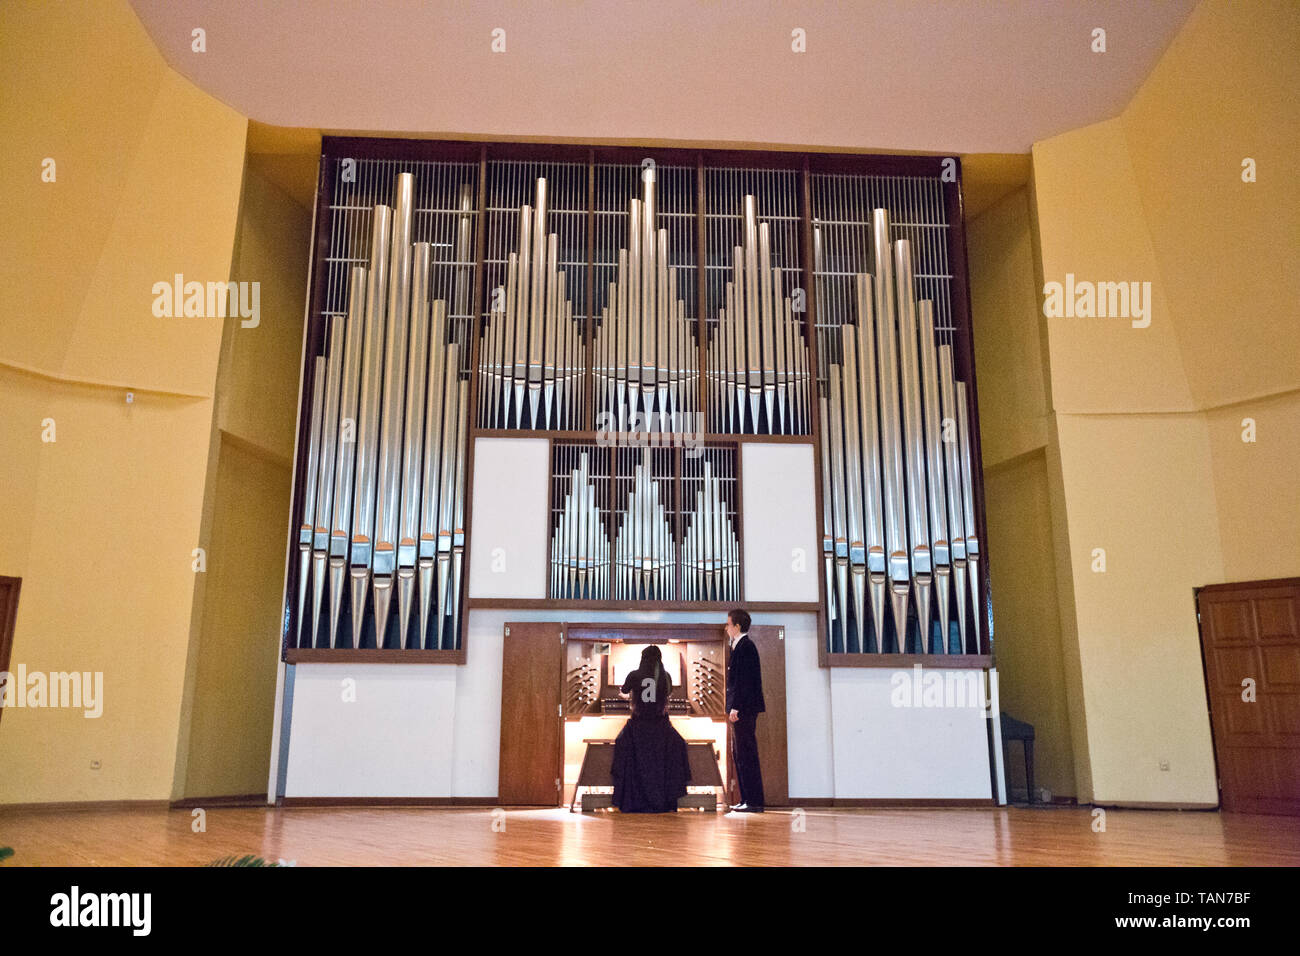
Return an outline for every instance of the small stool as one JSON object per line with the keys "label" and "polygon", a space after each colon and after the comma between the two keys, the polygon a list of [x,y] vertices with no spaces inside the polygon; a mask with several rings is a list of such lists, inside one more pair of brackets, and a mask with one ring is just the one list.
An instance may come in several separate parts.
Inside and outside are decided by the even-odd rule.
{"label": "small stool", "polygon": [[1002,740],[1004,753],[1004,765],[1009,764],[1009,741],[1021,740],[1025,761],[1028,801],[1031,805],[1035,800],[1034,794],[1033,747],[1035,734],[1033,725],[1017,720],[1002,712],[1000,716]]}

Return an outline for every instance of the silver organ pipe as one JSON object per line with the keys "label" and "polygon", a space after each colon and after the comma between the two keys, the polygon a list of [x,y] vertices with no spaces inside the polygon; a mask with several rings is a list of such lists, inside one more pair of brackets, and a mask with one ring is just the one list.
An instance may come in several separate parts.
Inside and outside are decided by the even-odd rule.
{"label": "silver organ pipe", "polygon": [[888,212],[882,208],[873,211],[873,244],[875,264],[874,285],[877,332],[882,462],[882,496],[891,607],[898,649],[905,652],[907,609],[911,586],[907,542],[904,530],[905,510],[904,458],[899,406],[898,337],[895,323],[894,278],[890,249]]}
{"label": "silver organ pipe", "polygon": [[974,469],[972,442],[969,427],[966,386],[964,382],[956,381],[957,428],[960,447],[963,497],[963,522],[966,533],[966,549],[972,613],[971,623],[974,633],[976,652],[980,649],[979,634],[980,630],[978,622],[983,611],[979,597],[979,557],[980,553],[974,509],[973,479],[972,474]]}
{"label": "silver organ pipe", "polygon": [[830,447],[832,508],[832,528],[834,536],[834,565],[837,605],[840,609],[841,635],[839,643],[846,646],[848,630],[848,592],[849,556],[845,510],[847,491],[845,479],[843,429],[844,405],[841,395],[840,367],[832,364],[828,373],[829,430],[827,437]]}
{"label": "silver organ pipe", "polygon": [[[903,420],[908,532],[919,627],[919,648],[922,653],[928,652],[931,636],[930,599],[933,573],[926,502],[927,494],[925,479],[925,449],[922,424],[915,292],[914,288],[910,244],[907,240],[898,240],[894,245],[897,291],[900,374]],[[900,640],[900,649],[906,649]]]}
{"label": "silver organ pipe", "polygon": [[[880,426],[877,414],[878,402],[875,319],[872,275],[860,274],[856,277],[856,301],[859,319],[858,328],[844,331],[845,339],[853,345],[846,350],[846,361],[856,362],[858,386],[857,403],[861,425],[860,440],[862,449],[860,460],[863,478],[863,509],[866,531],[866,569],[877,649],[883,651],[885,602],[887,568],[880,469]],[[867,650],[865,638],[862,643],[862,650]]]}
{"label": "silver organ pipe", "polygon": [[[368,267],[351,268],[347,316],[333,316],[325,356],[317,357],[301,527],[310,528],[311,588],[307,599],[308,566],[300,562],[299,642],[319,646],[340,647],[344,610],[351,612],[351,647],[361,647],[372,623],[376,648],[454,648],[460,615],[459,597],[463,575],[467,381],[461,378],[460,352],[456,340],[469,307],[470,278],[466,274],[472,231],[470,191],[460,189],[454,257],[451,296],[461,318],[451,323],[444,299],[430,300],[434,252],[429,242],[413,242],[414,176],[408,172],[396,175],[394,206],[373,207]],[[417,605],[419,632],[412,635]]]}
{"label": "silver organ pipe", "polygon": [[[441,358],[448,336],[446,309],[440,300],[434,302],[431,312],[429,361],[426,376],[428,385],[425,400],[422,474],[417,573],[419,587],[420,633],[423,640],[429,640],[429,625],[437,588],[434,575],[439,543],[439,496],[441,485],[442,463],[445,455],[443,438],[445,419],[447,402],[446,373],[451,364]],[[443,616],[440,610],[436,619],[441,624]],[[438,647],[438,636],[434,635],[433,646]]]}
{"label": "silver organ pipe", "polygon": [[327,575],[334,464],[337,446],[339,408],[345,344],[345,325],[341,316],[334,316],[330,326],[326,370],[325,407],[322,423],[313,542],[312,561],[312,647],[319,646],[320,615],[323,595],[327,585]]}
{"label": "silver organ pipe", "polygon": [[298,582],[299,636],[300,641],[311,565],[314,525],[313,521],[317,475],[315,464],[319,458],[319,442],[323,409],[326,372],[326,361],[323,356],[314,359],[313,374],[313,393],[309,424],[308,449],[308,465],[299,536],[300,565]]}
{"label": "silver organ pipe", "polygon": [[951,573],[951,556],[947,530],[942,426],[939,411],[937,356],[932,301],[923,299],[918,305],[920,368],[925,441],[924,446],[924,459],[926,467],[933,575],[940,634],[938,653],[947,653],[949,642],[949,612]]}
{"label": "silver organ pipe", "polygon": [[[914,594],[920,652],[949,653],[949,626],[955,606],[958,637],[963,652],[967,651],[967,607],[978,608],[978,542],[975,536],[972,445],[965,384],[954,378],[952,346],[937,342],[933,301],[916,298],[911,245],[906,239],[890,244],[888,212],[876,208],[872,218],[875,275],[854,273],[847,297],[818,294],[830,335],[825,341],[828,366],[819,412],[822,441],[823,554],[828,618],[827,648],[833,652],[886,652],[887,625],[892,623],[897,644],[887,649],[908,652],[908,608]],[[815,270],[820,282],[827,281],[820,226],[814,229]],[[931,624],[937,621],[940,637],[935,650]],[[868,640],[868,609],[875,641]]]}
{"label": "silver organ pipe", "polygon": [[855,360],[856,340],[853,327],[849,325],[842,329],[842,349],[843,360],[841,382],[843,397],[843,406],[848,539],[848,558],[851,577],[853,606],[858,638],[856,647],[846,639],[846,650],[864,650],[866,643],[865,612],[866,572],[866,548],[864,537],[862,482],[862,460],[859,424],[857,369]]}
{"label": "silver organ pipe", "polygon": [[947,503],[955,601],[960,644],[964,651],[966,647],[966,630],[965,601],[967,568],[964,508],[963,472],[961,466],[960,440],[956,432],[957,419],[954,376],[951,345],[941,345],[939,349],[939,386],[942,422],[951,423],[952,437],[943,441],[947,479]]}
{"label": "silver organ pipe", "polygon": [[351,522],[357,441],[356,434],[363,337],[365,331],[367,270],[357,265],[352,271],[339,418],[339,433],[336,463],[333,519],[329,542],[329,647],[336,647],[338,626],[342,608],[351,533]]}
{"label": "silver organ pipe", "polygon": [[454,649],[460,621],[459,596],[462,592],[466,535],[464,527],[467,447],[468,438],[467,434],[469,385],[468,379],[462,379],[457,383],[458,395],[456,419],[457,423],[454,481],[449,491],[453,501],[452,544],[452,577],[453,589],[448,593],[450,622],[442,637],[442,649]]}
{"label": "silver organ pipe", "polygon": [[841,627],[847,627],[841,617],[842,611],[835,597],[835,543],[832,516],[832,470],[830,458],[831,442],[829,438],[828,415],[829,398],[822,396],[819,400],[819,433],[822,437],[821,446],[824,581],[826,589],[827,625],[828,630],[826,644],[828,648],[836,649],[834,638],[836,621],[841,621]]}
{"label": "silver organ pipe", "polygon": [[411,323],[410,344],[407,354],[405,409],[403,429],[404,439],[401,479],[400,515],[397,542],[397,570],[399,647],[407,648],[414,596],[418,543],[423,451],[423,423],[430,321],[429,296],[430,244],[415,243],[410,308]]}
{"label": "silver organ pipe", "polygon": [[408,348],[408,326],[410,271],[410,239],[412,211],[413,175],[399,174],[390,249],[389,287],[386,299],[387,311],[378,457],[378,493],[375,540],[372,556],[372,589],[377,648],[384,646],[396,569],[396,545],[400,512],[402,419],[405,379],[404,370]]}
{"label": "silver organ pipe", "polygon": [[451,375],[452,370],[459,368],[459,347],[453,342],[447,347],[447,370],[445,374],[444,415],[438,501],[437,564],[437,615],[434,622],[434,634],[427,639],[432,649],[443,647],[443,636],[451,576],[454,533],[455,501],[452,493],[455,471],[455,459],[459,442],[461,402],[462,395],[458,380]]}
{"label": "silver organ pipe", "polygon": [[771,224],[757,222],[756,196],[744,196],[741,244],[732,247],[729,281],[724,282],[716,330],[708,349],[709,375],[712,381],[709,391],[714,400],[713,429],[721,433],[779,434],[805,434],[809,431],[806,345],[800,322],[796,320],[791,299],[785,294],[779,268],[773,262]]}
{"label": "silver organ pipe", "polygon": [[389,206],[375,206],[372,225],[370,268],[367,276],[366,323],[356,436],[357,445],[349,570],[352,617],[352,648],[361,646],[371,567],[375,507],[377,448],[379,438],[380,392],[384,353],[384,300],[387,284],[389,240],[392,215]]}

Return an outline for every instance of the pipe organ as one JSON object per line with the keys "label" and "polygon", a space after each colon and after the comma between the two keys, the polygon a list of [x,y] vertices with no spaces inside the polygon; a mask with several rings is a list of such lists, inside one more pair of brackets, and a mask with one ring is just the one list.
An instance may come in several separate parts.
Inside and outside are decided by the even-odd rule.
{"label": "pipe organ", "polygon": [[[931,239],[894,238],[888,208],[874,207],[867,222],[863,207],[845,202],[844,185],[827,176],[819,214],[841,229],[814,219],[813,248],[824,377],[819,388],[823,511],[823,556],[828,650],[833,653],[980,653],[977,611],[980,607],[978,531],[974,514],[973,451],[965,384],[954,377],[953,347],[936,330],[936,298],[919,297],[914,242],[929,259],[936,247]],[[910,215],[919,220],[921,203],[911,196]]]}
{"label": "pipe organ", "polygon": [[[304,380],[284,628],[285,648],[460,651],[467,562],[470,466],[475,440],[506,432],[550,441],[547,547],[545,601],[725,607],[764,596],[744,593],[740,467],[746,443],[811,445],[810,498],[821,498],[822,554],[809,569],[822,578],[823,651],[830,654],[986,654],[987,567],[981,560],[982,484],[964,295],[955,192],[924,159],[894,159],[888,165],[925,167],[925,175],[843,174],[874,158],[771,158],[771,168],[749,168],[732,156],[676,151],[661,165],[623,151],[459,144],[389,144],[353,161],[333,149],[367,151],[361,140],[327,148],[318,248]],[[404,151],[460,157],[463,161],[393,159]]]}
{"label": "pipe organ", "polygon": [[448,254],[454,256],[451,319],[446,299],[430,297],[433,243],[413,240],[415,175],[403,172],[395,178],[393,204],[373,206],[366,264],[351,267],[347,289],[347,312],[329,316],[325,355],[315,358],[301,519],[296,642],[299,647],[441,649],[456,647],[466,542],[464,532],[469,384],[462,355],[470,289],[472,222],[470,187],[462,185]]}

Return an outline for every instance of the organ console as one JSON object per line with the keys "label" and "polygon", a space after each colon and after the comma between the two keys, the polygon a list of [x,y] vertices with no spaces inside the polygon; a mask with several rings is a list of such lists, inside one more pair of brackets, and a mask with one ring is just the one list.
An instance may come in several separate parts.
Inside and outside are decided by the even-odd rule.
{"label": "organ console", "polygon": [[[610,806],[609,777],[613,741],[631,714],[630,700],[618,694],[627,673],[636,668],[646,642],[633,636],[592,640],[569,636],[565,648],[565,683],[563,711],[565,727],[565,786],[571,809],[581,795],[584,810]],[[724,644],[721,639],[658,641],[673,687],[668,703],[668,717],[688,743],[692,791],[678,805],[683,808],[714,809],[724,776],[728,726],[724,706]]]}

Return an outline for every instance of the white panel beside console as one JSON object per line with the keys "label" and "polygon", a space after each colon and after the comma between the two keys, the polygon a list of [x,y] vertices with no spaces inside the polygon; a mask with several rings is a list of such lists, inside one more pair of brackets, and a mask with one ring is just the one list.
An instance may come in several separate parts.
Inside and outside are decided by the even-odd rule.
{"label": "white panel beside console", "polygon": [[469,597],[474,598],[545,598],[547,582],[549,443],[546,439],[478,438],[475,442],[469,551]]}
{"label": "white panel beside console", "polygon": [[815,601],[819,600],[817,563],[821,560],[818,522],[815,509],[815,476],[812,444],[742,442],[742,498],[745,576],[744,593],[750,601]]}
{"label": "white panel beside console", "polygon": [[834,778],[831,712],[830,670],[818,666],[818,642],[817,617],[815,613],[770,613],[755,611],[752,616],[755,624],[775,624],[785,627],[785,653],[788,791],[793,806],[798,806],[799,798],[829,798],[834,796]]}
{"label": "white panel beside console", "polygon": [[[457,668],[444,665],[404,664],[315,663],[296,664],[285,797],[451,797]],[[354,700],[346,699],[346,680],[355,681]]]}
{"label": "white panel beside console", "polygon": [[[831,668],[831,699],[836,799],[988,799],[992,798],[987,719],[977,694],[958,696],[958,682],[982,682],[983,674],[980,670],[926,669],[923,675],[936,674],[953,688],[944,706],[924,706],[925,700],[911,693],[916,676],[912,668]],[[895,697],[895,680],[907,690]],[[904,700],[909,706],[896,706]]]}

